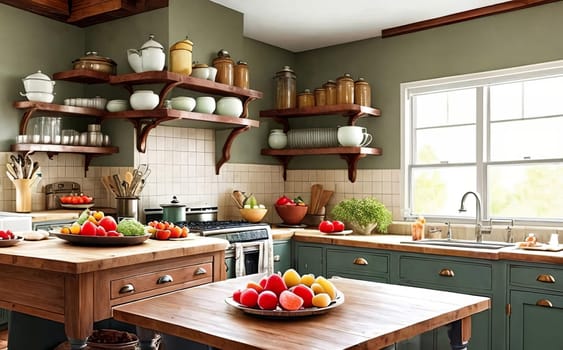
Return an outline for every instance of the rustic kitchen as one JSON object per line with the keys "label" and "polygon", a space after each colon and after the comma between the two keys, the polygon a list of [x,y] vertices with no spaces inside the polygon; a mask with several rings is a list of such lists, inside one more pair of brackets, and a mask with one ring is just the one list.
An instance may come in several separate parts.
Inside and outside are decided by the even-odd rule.
{"label": "rustic kitchen", "polygon": [[[563,76],[563,1],[508,2],[493,14],[400,32],[311,49],[291,50],[245,37],[244,14],[210,0],[68,1],[0,1],[3,49],[0,64],[0,157],[9,170],[0,179],[0,230],[23,235],[0,243],[0,327],[10,350],[95,348],[93,329],[115,329],[136,337],[119,349],[296,348],[562,350],[563,338],[563,215],[491,215],[490,192],[479,193],[474,182],[448,202],[455,215],[438,210],[423,218],[407,179],[428,164],[408,164],[409,144],[407,111],[432,92],[477,86],[493,76],[534,78]],[[324,307],[279,307],[280,313],[235,302],[235,291],[247,285],[264,289],[257,281],[280,272],[286,285],[294,273],[300,282],[312,274],[321,291],[334,292]],[[101,223],[102,216],[115,217],[115,224],[143,223],[139,236],[87,237],[77,234],[85,222]],[[348,215],[362,210],[345,208],[360,203],[377,212],[379,222],[361,233]],[[555,147],[544,158],[561,167],[562,149]],[[547,135],[538,149],[552,147],[553,136]],[[483,160],[478,157],[459,161],[460,167]],[[561,119],[562,107],[544,119]],[[456,164],[429,164],[456,171]],[[438,134],[450,142],[466,142],[443,134]],[[73,2],[76,10],[69,17],[67,5]],[[122,232],[110,221],[108,231]],[[430,126],[421,126],[418,141]],[[172,221],[178,228],[158,226]]]}

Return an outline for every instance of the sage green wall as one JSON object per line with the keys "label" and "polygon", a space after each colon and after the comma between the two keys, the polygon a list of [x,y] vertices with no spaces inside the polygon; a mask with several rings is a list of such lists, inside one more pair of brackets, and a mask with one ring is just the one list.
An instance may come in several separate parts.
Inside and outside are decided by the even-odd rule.
{"label": "sage green wall", "polygon": [[[14,101],[27,100],[18,94],[25,91],[21,79],[40,70],[51,77],[54,72],[66,70],[73,67],[71,61],[82,55],[84,50],[84,43],[82,29],[59,22],[5,5],[0,4],[0,40],[2,44],[0,59],[0,151],[4,152],[9,151],[10,145],[14,143],[18,133],[22,112],[12,107]],[[57,83],[55,87],[55,103],[61,103],[66,96],[81,94],[82,88],[61,86]]]}
{"label": "sage green wall", "polygon": [[[560,36],[563,31],[563,1],[468,21],[404,35],[382,39],[375,38],[297,54],[296,73],[298,77],[298,91],[319,86],[328,79],[333,79],[348,71],[354,78],[365,77],[372,87],[372,104],[382,110],[381,118],[362,118],[359,124],[368,128],[375,138],[374,145],[383,148],[383,156],[365,158],[358,163],[360,168],[400,169],[400,83],[453,75],[469,73],[563,59],[563,41]],[[345,163],[340,159],[304,157],[294,159],[289,165],[293,168],[331,168]],[[319,119],[308,119],[295,125],[303,126],[318,126]],[[328,121],[334,125],[344,122],[343,118],[331,117]]]}

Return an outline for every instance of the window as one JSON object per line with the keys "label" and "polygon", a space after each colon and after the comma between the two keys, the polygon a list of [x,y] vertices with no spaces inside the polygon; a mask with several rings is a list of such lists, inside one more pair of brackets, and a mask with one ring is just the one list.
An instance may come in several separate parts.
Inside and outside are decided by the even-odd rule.
{"label": "window", "polygon": [[480,192],[484,218],[511,219],[537,224],[563,222],[563,61],[535,65],[474,74],[401,84],[402,114],[402,204],[405,218],[420,216],[462,221],[475,218],[475,204],[466,203],[467,213],[458,213],[461,198],[466,191]]}

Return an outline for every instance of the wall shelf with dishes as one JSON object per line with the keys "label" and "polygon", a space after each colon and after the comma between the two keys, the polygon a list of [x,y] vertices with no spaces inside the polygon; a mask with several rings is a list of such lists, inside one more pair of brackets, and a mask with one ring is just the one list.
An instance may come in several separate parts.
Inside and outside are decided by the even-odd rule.
{"label": "wall shelf with dishes", "polygon": [[[261,154],[276,157],[284,167],[283,178],[286,180],[288,165],[292,158],[298,156],[338,155],[347,162],[348,170],[348,178],[350,182],[355,182],[357,173],[357,164],[359,160],[369,155],[374,156],[382,155],[382,149],[375,147],[364,147],[338,146],[336,147],[289,148],[277,149],[262,149]],[[265,118],[272,118],[279,123],[283,125],[283,131],[288,132],[290,128],[289,119],[296,118],[311,117],[325,115],[338,115],[348,118],[348,126],[354,126],[359,118],[372,116],[378,118],[381,114],[379,109],[355,104],[337,104],[333,105],[314,106],[303,108],[296,108],[265,110],[260,112],[260,117]]]}

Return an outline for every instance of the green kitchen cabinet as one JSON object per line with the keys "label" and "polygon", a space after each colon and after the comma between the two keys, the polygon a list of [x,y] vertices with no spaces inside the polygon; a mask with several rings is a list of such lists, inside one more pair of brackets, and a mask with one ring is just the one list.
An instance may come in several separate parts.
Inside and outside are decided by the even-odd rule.
{"label": "green kitchen cabinet", "polygon": [[377,253],[372,250],[367,249],[340,247],[330,247],[326,249],[326,276],[329,278],[335,276],[379,282],[389,283],[389,253]]}
{"label": "green kitchen cabinet", "polygon": [[0,309],[0,330],[3,330],[7,328],[8,326],[9,314],[9,310],[4,309]]}
{"label": "green kitchen cabinet", "polygon": [[[405,285],[466,294],[478,295],[491,298],[493,308],[482,312],[472,317],[472,334],[468,348],[472,350],[498,350],[504,348],[505,310],[505,295],[503,283],[505,274],[503,264],[494,261],[411,253],[396,253],[397,260],[396,283]],[[447,350],[451,349],[445,326],[421,336],[421,349]]]}
{"label": "green kitchen cabinet", "polygon": [[295,261],[294,265],[296,269],[301,275],[306,274],[312,273],[316,276],[321,275],[325,276],[325,269],[323,256],[324,254],[324,249],[323,245],[300,243],[302,242],[295,242],[294,249],[294,256]]}
{"label": "green kitchen cabinet", "polygon": [[274,260],[274,272],[283,272],[292,267],[292,263],[291,248],[292,248],[290,240],[274,240],[273,244]]}
{"label": "green kitchen cabinet", "polygon": [[537,349],[548,350],[563,350],[563,291],[563,268],[557,268],[552,265],[509,263],[509,300],[510,304],[509,331],[508,341],[510,350],[533,350]]}

